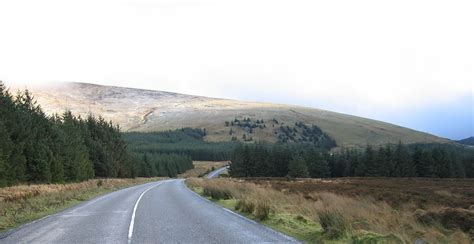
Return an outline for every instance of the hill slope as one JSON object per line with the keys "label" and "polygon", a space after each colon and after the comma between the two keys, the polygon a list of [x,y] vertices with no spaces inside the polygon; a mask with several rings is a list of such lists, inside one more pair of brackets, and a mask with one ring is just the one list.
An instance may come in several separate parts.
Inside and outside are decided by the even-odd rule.
{"label": "hill slope", "polygon": [[470,137],[460,140],[457,141],[457,142],[465,145],[474,146],[474,137]]}
{"label": "hill slope", "polygon": [[266,103],[249,102],[193,96],[167,92],[105,86],[81,83],[59,83],[61,84],[28,87],[47,114],[60,113],[69,108],[73,113],[85,116],[89,113],[100,115],[119,124],[124,131],[159,131],[187,127],[207,129],[208,134],[205,139],[209,141],[227,141],[232,139],[243,140],[243,134],[248,139],[272,142],[280,140],[307,140],[307,133],[303,127],[294,125],[298,123],[306,126],[316,125],[336,141],[337,145],[343,147],[373,145],[388,143],[395,143],[399,140],[405,143],[421,142],[426,143],[448,143],[449,140],[384,122],[312,108]]}

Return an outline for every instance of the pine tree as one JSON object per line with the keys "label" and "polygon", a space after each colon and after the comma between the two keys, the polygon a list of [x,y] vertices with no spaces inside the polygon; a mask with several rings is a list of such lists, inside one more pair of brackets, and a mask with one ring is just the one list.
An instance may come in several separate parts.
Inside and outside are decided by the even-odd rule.
{"label": "pine tree", "polygon": [[10,139],[8,131],[7,131],[5,125],[4,127],[3,121],[0,120],[0,187],[6,186],[10,183],[8,180],[8,163],[13,145]]}
{"label": "pine tree", "polygon": [[268,159],[269,158],[269,154],[264,145],[257,143],[254,149],[255,151],[253,159],[255,160],[255,176],[268,176],[270,173],[271,165]]}
{"label": "pine tree", "polygon": [[448,156],[448,152],[445,150],[441,148],[434,148],[432,154],[434,161],[434,171],[436,176],[442,178],[447,178],[454,177],[453,170],[450,158]]}
{"label": "pine tree", "polygon": [[308,153],[307,154],[305,160],[307,163],[310,176],[314,178],[325,178],[330,176],[329,166],[327,161],[320,152],[317,151],[313,149]]}
{"label": "pine tree", "polygon": [[377,176],[381,176],[386,177],[390,176],[391,160],[391,151],[386,149],[388,148],[386,147],[379,147],[376,156]]}
{"label": "pine tree", "polygon": [[453,152],[451,152],[451,154],[449,156],[451,160],[452,168],[453,171],[452,176],[458,178],[464,178],[466,175],[465,168],[460,158]]}
{"label": "pine tree", "polygon": [[395,176],[400,177],[415,177],[416,175],[416,169],[414,165],[408,150],[401,142],[399,142],[395,151]]}
{"label": "pine tree", "polygon": [[269,157],[269,161],[272,162],[273,167],[271,171],[270,176],[277,177],[283,177],[288,175],[289,168],[288,167],[290,162],[292,158],[292,153],[288,146],[279,145],[271,147],[271,152]]}
{"label": "pine tree", "polygon": [[366,162],[361,155],[353,155],[356,157],[353,159],[354,167],[354,176],[362,177],[366,176],[367,172],[367,167]]}
{"label": "pine tree", "polygon": [[433,169],[434,161],[432,156],[430,152],[428,151],[423,151],[420,147],[416,146],[414,150],[413,156],[413,161],[415,165],[417,171],[417,175],[420,177],[433,177]]}
{"label": "pine tree", "polygon": [[295,158],[291,160],[288,167],[289,167],[289,171],[288,174],[290,177],[297,178],[304,178],[309,177],[309,174],[305,159],[301,156],[296,156]]}
{"label": "pine tree", "polygon": [[366,170],[365,176],[380,176],[380,170],[378,162],[379,162],[376,157],[376,154],[371,146],[368,145],[366,148],[364,158]]}
{"label": "pine tree", "polygon": [[64,132],[65,136],[63,155],[65,165],[64,166],[65,176],[67,180],[75,181],[79,181],[87,179],[94,177],[93,165],[89,158],[89,153],[88,149],[85,145],[84,139],[80,132],[79,125],[75,118],[69,110],[63,114],[63,121],[62,128]]}

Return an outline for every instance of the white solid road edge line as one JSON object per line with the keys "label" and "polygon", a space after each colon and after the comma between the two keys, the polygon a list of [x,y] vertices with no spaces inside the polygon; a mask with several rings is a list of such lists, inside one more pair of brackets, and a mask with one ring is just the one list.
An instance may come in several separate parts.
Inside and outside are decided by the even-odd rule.
{"label": "white solid road edge line", "polygon": [[150,190],[162,184],[164,182],[162,181],[155,185],[150,187],[141,193],[141,194],[137,200],[134,207],[133,211],[129,228],[128,237],[128,243],[130,243],[133,235],[134,224],[136,213],[137,208],[141,199],[144,195],[146,193]]}
{"label": "white solid road edge line", "polygon": [[189,192],[193,194],[198,198],[206,201],[212,205],[238,217],[243,220],[253,224],[258,225],[266,229],[271,232],[280,236],[285,239],[286,239],[290,242],[295,243],[300,243],[297,239],[275,230],[269,227],[257,222],[242,215],[238,213],[219,205],[216,203],[200,195],[192,190],[186,186],[185,181],[184,179],[182,182],[185,189]]}

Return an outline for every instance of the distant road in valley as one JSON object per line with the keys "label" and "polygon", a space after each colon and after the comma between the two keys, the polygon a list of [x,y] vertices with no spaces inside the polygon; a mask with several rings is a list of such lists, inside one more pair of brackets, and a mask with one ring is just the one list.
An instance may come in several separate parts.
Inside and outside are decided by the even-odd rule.
{"label": "distant road in valley", "polygon": [[224,167],[223,167],[215,170],[209,173],[206,178],[210,179],[214,178],[218,178],[220,174],[221,174],[230,167],[228,166]]}
{"label": "distant road in valley", "polygon": [[293,239],[223,208],[199,196],[186,187],[183,179],[171,179],[128,188],[113,192],[83,203],[61,212],[23,226],[7,234],[0,237],[0,243],[161,243],[235,243],[268,242],[296,242]]}

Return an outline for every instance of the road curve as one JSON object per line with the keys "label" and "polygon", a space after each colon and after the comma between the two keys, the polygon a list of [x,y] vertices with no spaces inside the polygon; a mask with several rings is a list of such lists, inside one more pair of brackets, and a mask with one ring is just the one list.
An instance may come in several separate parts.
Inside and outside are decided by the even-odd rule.
{"label": "road curve", "polygon": [[0,238],[0,243],[244,243],[267,242],[294,242],[295,240],[218,206],[190,191],[184,184],[183,179],[156,182],[128,188],[104,195],[61,212],[23,226]]}
{"label": "road curve", "polygon": [[206,178],[209,179],[218,178],[220,174],[221,174],[226,170],[230,167],[229,166],[225,166],[225,167],[220,168],[213,171],[208,174]]}

